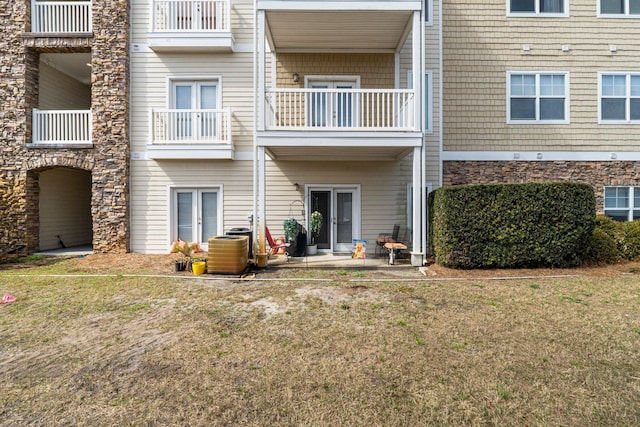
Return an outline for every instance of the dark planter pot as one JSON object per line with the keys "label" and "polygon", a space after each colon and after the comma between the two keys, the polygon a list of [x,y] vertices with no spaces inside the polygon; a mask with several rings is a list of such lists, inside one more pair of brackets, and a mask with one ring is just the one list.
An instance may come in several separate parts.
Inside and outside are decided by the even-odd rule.
{"label": "dark planter pot", "polygon": [[176,272],[185,271],[186,267],[186,262],[184,261],[175,261],[175,270]]}

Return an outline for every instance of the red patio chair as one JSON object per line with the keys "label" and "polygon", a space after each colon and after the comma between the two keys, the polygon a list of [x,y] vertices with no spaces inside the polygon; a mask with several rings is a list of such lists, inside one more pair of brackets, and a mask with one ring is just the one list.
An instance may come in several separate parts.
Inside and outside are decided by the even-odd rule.
{"label": "red patio chair", "polygon": [[276,252],[277,250],[281,248],[285,248],[285,255],[287,256],[287,260],[288,262],[288,257],[289,255],[287,251],[287,250],[291,245],[291,243],[287,242],[285,243],[277,244],[271,235],[269,230],[268,227],[265,227],[265,235],[270,248],[269,256]]}

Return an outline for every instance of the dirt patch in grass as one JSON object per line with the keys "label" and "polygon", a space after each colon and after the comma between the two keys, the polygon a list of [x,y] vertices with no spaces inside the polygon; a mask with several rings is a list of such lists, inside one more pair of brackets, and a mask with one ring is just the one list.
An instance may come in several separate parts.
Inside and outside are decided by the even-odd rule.
{"label": "dirt patch in grass", "polygon": [[[192,279],[175,280],[171,256],[122,255],[95,255],[47,264],[17,265],[0,270],[0,290],[18,297],[15,303],[0,305],[0,425],[191,425],[195,426],[328,425],[402,426],[415,425],[550,425],[579,426],[640,425],[640,275],[631,272],[633,264],[595,269],[490,271],[458,271],[429,266],[426,277],[415,268],[359,272],[268,270],[249,281]],[[160,274],[169,277],[128,277],[118,273]],[[437,278],[466,277],[466,281],[429,280],[429,274]],[[287,276],[325,280],[284,280]],[[548,278],[566,273],[572,277]]]}

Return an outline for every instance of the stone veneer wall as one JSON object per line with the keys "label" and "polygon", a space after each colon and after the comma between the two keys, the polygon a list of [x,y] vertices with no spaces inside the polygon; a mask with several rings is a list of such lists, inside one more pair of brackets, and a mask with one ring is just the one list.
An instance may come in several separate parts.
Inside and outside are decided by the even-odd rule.
{"label": "stone veneer wall", "polygon": [[[129,0],[93,0],[93,35],[70,37],[44,37],[40,34],[29,33],[30,0],[0,0],[0,24],[5,35],[0,41],[0,114],[2,153],[0,159],[0,208],[2,215],[0,226],[0,252],[6,247],[25,245],[27,251],[37,250],[39,235],[39,171],[60,166],[89,170],[92,175],[92,191],[91,212],[93,219],[93,247],[95,252],[127,252],[129,244],[129,176],[128,105],[129,75]],[[37,107],[38,91],[38,59],[41,52],[62,52],[92,52],[92,84],[93,148],[30,148],[25,145],[31,141],[31,109]]]}
{"label": "stone veneer wall", "polygon": [[640,185],[640,162],[623,161],[589,162],[551,161],[528,162],[520,161],[445,161],[443,165],[443,185],[481,184],[490,183],[514,183],[564,181],[570,181],[590,184],[594,188],[596,199],[596,206],[599,213],[603,213],[604,186],[629,186]]}

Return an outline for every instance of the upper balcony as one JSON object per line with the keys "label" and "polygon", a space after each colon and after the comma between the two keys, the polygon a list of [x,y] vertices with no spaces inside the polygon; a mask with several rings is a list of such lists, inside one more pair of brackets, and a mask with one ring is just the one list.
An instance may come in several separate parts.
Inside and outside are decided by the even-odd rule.
{"label": "upper balcony", "polygon": [[289,130],[298,131],[329,131],[352,132],[401,131],[414,131],[415,107],[414,90],[376,89],[266,89],[266,120],[265,127],[267,131]]}
{"label": "upper balcony", "polygon": [[45,111],[37,109],[33,109],[32,122],[32,143],[28,146],[32,148],[92,148],[92,114],[91,110],[49,110]]}
{"label": "upper balcony", "polygon": [[231,114],[230,108],[222,109],[152,109],[150,116],[150,123],[151,141],[147,148],[149,158],[156,159],[234,159],[234,147],[232,141]]}
{"label": "upper balcony", "polygon": [[42,34],[49,36],[84,36],[91,35],[93,30],[92,25],[92,5],[91,1],[47,1],[31,0],[31,33]]}
{"label": "upper balcony", "polygon": [[183,51],[230,52],[234,50],[234,40],[231,28],[231,0],[152,0],[151,5],[151,15],[150,31],[147,35],[149,47],[155,51]]}

